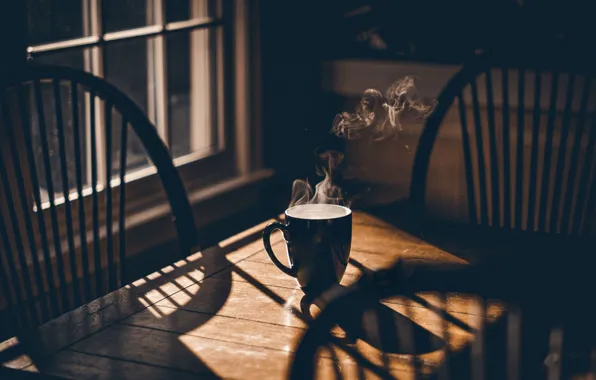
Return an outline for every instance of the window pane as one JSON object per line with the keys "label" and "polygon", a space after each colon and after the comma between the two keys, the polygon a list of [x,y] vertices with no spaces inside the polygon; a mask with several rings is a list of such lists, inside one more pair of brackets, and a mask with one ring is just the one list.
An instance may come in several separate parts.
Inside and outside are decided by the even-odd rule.
{"label": "window pane", "polygon": [[104,50],[105,69],[104,73],[105,79],[132,98],[147,114],[148,64],[148,50],[147,48],[148,40],[144,39],[129,40],[114,42],[107,45]]}
{"label": "window pane", "polygon": [[140,27],[152,24],[153,20],[151,16],[151,12],[148,6],[151,6],[152,0],[102,0],[102,10],[105,22],[105,33]]}
{"label": "window pane", "polygon": [[168,79],[168,110],[170,134],[171,139],[170,146],[171,152],[174,157],[182,156],[191,152],[189,138],[188,138],[190,126],[190,54],[189,50],[190,42],[190,38],[189,33],[178,33],[167,36],[166,44],[168,51],[167,57]]}
{"label": "window pane", "polygon": [[[144,168],[150,165],[148,157],[142,144],[130,125],[127,126],[127,144],[126,161],[127,159],[126,174],[136,170]],[[117,111],[113,109],[112,114],[112,177],[118,177],[120,173],[120,163],[122,151],[121,148],[122,115]]]}
{"label": "window pane", "polygon": [[[61,197],[65,191],[71,192],[76,190],[76,168],[74,130],[74,121],[72,103],[72,85],[68,82],[60,82],[60,107],[62,112],[65,147],[66,165],[68,180],[68,189],[64,187],[62,179],[62,164],[60,155],[59,132],[56,116],[56,99],[53,92],[53,84],[43,81],[40,85],[43,107],[43,120],[45,124],[52,184],[55,197]],[[29,104],[28,103],[31,126],[32,142],[39,183],[43,202],[48,201],[48,183],[46,178],[40,121],[36,107],[33,86],[29,85],[27,89]],[[78,121],[79,143],[81,171],[81,179],[84,187],[87,186],[86,148],[85,97],[82,89],[79,85],[77,102],[79,107]]]}
{"label": "window pane", "polygon": [[165,10],[166,22],[171,22],[187,20],[192,18],[211,17],[216,17],[217,13],[217,0],[167,0],[165,3]]}
{"label": "window pane", "polygon": [[[105,78],[135,101],[147,115],[148,112],[148,90],[152,86],[153,80],[148,71],[148,43],[153,43],[153,39],[138,39],[111,43],[104,48],[105,70]],[[129,129],[127,149],[127,165],[128,171],[142,168],[149,165],[145,152],[137,136]],[[120,137],[121,119],[119,114],[114,114],[113,123],[113,140],[114,144],[112,148],[114,167],[119,167],[120,147]]]}
{"label": "window pane", "polygon": [[80,37],[85,35],[83,27],[83,1],[79,0],[27,0],[28,26],[28,45],[35,45]]}
{"label": "window pane", "polygon": [[211,152],[217,147],[217,125],[216,98],[217,80],[215,60],[216,56],[215,38],[218,33],[213,29],[201,29],[187,33],[178,33],[167,36],[168,100],[169,125],[171,142],[170,148],[174,157],[178,157],[195,152]]}
{"label": "window pane", "polygon": [[84,70],[84,54],[83,50],[77,49],[72,50],[67,50],[55,52],[45,53],[38,55],[33,58],[33,62],[39,64],[47,64],[70,67],[80,70]]}
{"label": "window pane", "polygon": [[165,11],[166,21],[169,22],[179,21],[186,20],[190,18],[190,4],[191,0],[171,0],[165,2]]}

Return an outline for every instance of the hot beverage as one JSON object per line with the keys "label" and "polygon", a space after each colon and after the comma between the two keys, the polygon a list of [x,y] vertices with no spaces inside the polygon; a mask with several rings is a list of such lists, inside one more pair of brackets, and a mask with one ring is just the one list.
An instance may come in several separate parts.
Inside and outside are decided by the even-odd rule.
{"label": "hot beverage", "polygon": [[[286,224],[275,222],[268,225],[264,231],[263,238],[266,251],[275,265],[285,273],[296,278],[302,289],[307,293],[319,293],[341,280],[346,269],[350,254],[352,231],[352,214],[349,208],[337,205],[327,204],[308,204],[291,207],[285,211]],[[281,263],[274,254],[270,242],[270,234],[276,229],[282,231],[286,243],[289,267]]]}

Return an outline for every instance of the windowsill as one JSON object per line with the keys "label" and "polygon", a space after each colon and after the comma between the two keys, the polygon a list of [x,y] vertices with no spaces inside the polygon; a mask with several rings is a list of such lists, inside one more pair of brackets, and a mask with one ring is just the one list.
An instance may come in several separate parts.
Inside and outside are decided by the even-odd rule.
{"label": "windowsill", "polygon": [[[221,181],[210,186],[197,188],[188,190],[188,196],[194,213],[196,226],[199,229],[229,217],[258,202],[264,187],[274,176],[273,170],[267,169],[262,169],[252,173]],[[168,228],[172,224],[170,216],[169,204],[162,201],[149,207],[145,207],[129,215],[127,219],[127,257],[134,256],[150,248],[172,240],[176,238],[174,227]]]}
{"label": "windowsill", "polygon": [[[173,159],[173,163],[178,168],[190,163],[213,156],[219,153],[213,149],[209,148],[194,152]],[[125,175],[124,180],[126,184],[157,174],[156,166],[150,165],[139,169],[134,169],[132,172]],[[65,202],[65,195],[54,198],[53,204],[56,206],[62,206]],[[92,186],[86,184],[82,191],[83,198],[92,194]],[[114,189],[120,186],[120,179],[117,177],[113,177],[110,181],[110,186]],[[72,190],[68,195],[68,200],[72,202],[78,200],[79,197],[76,191]],[[48,200],[44,200],[41,207],[43,211],[50,208],[50,203]],[[101,184],[97,184],[96,189],[98,193],[104,190],[105,186]],[[38,212],[36,205],[33,205],[33,211]]]}

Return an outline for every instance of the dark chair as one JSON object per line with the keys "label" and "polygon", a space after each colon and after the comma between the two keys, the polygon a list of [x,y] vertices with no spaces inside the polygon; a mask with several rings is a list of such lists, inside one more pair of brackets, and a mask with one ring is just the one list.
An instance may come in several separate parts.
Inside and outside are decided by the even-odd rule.
{"label": "dark chair", "polygon": [[[477,269],[500,273],[499,287],[527,298],[516,300],[528,307],[544,307],[549,301],[525,291],[528,276],[543,289],[577,301],[593,294],[595,288],[586,282],[596,262],[594,252],[596,232],[596,96],[594,90],[596,67],[592,60],[570,54],[529,53],[505,57],[482,54],[469,61],[449,82],[439,96],[436,108],[427,121],[418,144],[411,177],[410,202],[412,219],[416,220],[415,227],[426,239],[476,264],[483,264]],[[461,225],[428,223],[429,215],[427,206],[431,163],[438,144],[441,131],[452,132],[454,136],[461,136],[461,151],[449,151],[456,165],[462,165],[463,188],[461,198],[467,206],[467,224]],[[434,157],[444,161],[448,157],[439,155]],[[455,184],[457,175],[449,173]]]}
{"label": "dark chair", "polygon": [[[545,313],[527,324],[530,314],[517,304],[518,297],[499,288],[498,274],[488,275],[472,266],[461,266],[449,268],[439,265],[399,262],[390,268],[365,275],[356,283],[347,287],[337,285],[329,289],[313,302],[321,311],[300,338],[288,370],[290,379],[393,379],[397,378],[452,379],[559,379],[596,372],[596,362],[593,356],[596,351],[596,341],[580,350],[569,351],[565,349],[570,338],[567,331],[556,319]],[[446,298],[437,292],[447,288],[454,292],[480,292],[491,299],[505,300],[507,306],[501,315],[489,317],[487,304],[479,296],[476,320],[473,324],[461,312],[455,313],[447,307]],[[590,326],[594,317],[594,311],[589,307],[576,312],[587,312],[582,320]],[[417,292],[433,292],[435,301],[431,302],[419,296]],[[423,320],[434,325],[429,331],[417,324]],[[462,342],[462,334],[470,334],[466,341]],[[593,335],[593,329],[583,333]]]}
{"label": "dark chair", "polygon": [[411,180],[410,199],[413,209],[413,216],[418,218],[419,228],[426,218],[429,168],[439,132],[443,130],[451,130],[456,134],[461,133],[469,224],[485,228],[523,231],[576,237],[596,235],[593,226],[596,213],[596,183],[594,154],[596,147],[596,123],[593,86],[596,67],[587,61],[567,56],[547,56],[535,54],[531,58],[521,57],[512,60],[501,60],[484,54],[467,63],[448,83],[438,98],[437,107],[427,121],[416,151]]}
{"label": "dark chair", "polygon": [[[2,147],[0,157],[0,239],[2,243],[0,250],[0,314],[4,335],[30,329],[123,286],[126,269],[127,188],[135,187],[135,181],[126,180],[127,168],[132,159],[154,165],[157,176],[156,180],[144,182],[140,194],[151,194],[165,190],[177,234],[179,250],[172,259],[189,256],[197,242],[194,219],[184,186],[168,151],[151,122],[136,104],[119,90],[105,81],[88,73],[63,67],[37,65],[28,66],[0,78],[0,143]],[[131,142],[146,153],[147,158],[139,157],[139,152],[130,153]],[[104,165],[97,156],[105,156]],[[102,177],[104,186],[97,186]]]}

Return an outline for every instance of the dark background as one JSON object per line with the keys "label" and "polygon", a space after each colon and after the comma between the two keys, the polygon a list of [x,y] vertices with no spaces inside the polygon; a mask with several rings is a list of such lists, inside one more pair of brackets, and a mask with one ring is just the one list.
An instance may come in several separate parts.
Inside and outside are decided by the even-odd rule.
{"label": "dark background", "polygon": [[[314,177],[315,149],[330,144],[342,145],[328,136],[334,114],[342,111],[340,101],[321,91],[323,61],[350,59],[390,60],[442,64],[462,64],[478,50],[512,57],[518,54],[529,54],[533,51],[560,51],[562,55],[580,51],[585,58],[594,56],[595,36],[594,5],[586,1],[519,1],[509,0],[475,1],[471,0],[450,1],[430,0],[405,1],[397,0],[366,0],[320,1],[305,0],[296,2],[284,1],[261,1],[261,18],[265,146],[265,165],[275,168],[285,186],[296,177]],[[385,49],[375,48],[369,36],[372,30],[384,41]],[[359,9],[367,11],[351,17],[348,15]]]}

